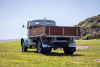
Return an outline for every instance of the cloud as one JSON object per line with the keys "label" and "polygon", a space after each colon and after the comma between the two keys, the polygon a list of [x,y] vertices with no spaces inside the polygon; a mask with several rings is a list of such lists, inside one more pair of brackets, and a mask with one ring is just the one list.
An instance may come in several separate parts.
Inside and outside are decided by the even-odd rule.
{"label": "cloud", "polygon": [[13,20],[11,21],[0,21],[0,23],[11,23],[22,22],[26,22],[22,20]]}
{"label": "cloud", "polygon": [[23,20],[13,20],[5,23],[10,23],[19,22],[23,22]]}
{"label": "cloud", "polygon": [[3,23],[5,21],[0,21],[0,23]]}

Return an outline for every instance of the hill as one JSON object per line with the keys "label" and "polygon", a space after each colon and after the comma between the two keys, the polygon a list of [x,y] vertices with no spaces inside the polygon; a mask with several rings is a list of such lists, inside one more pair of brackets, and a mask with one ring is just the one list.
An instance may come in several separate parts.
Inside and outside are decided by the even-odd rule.
{"label": "hill", "polygon": [[79,24],[77,25],[74,26],[76,27],[81,27],[81,36],[82,38],[80,39],[87,40],[92,39],[96,39],[100,38],[100,13],[99,15],[91,17],[92,18],[88,18],[83,21],[79,22]]}

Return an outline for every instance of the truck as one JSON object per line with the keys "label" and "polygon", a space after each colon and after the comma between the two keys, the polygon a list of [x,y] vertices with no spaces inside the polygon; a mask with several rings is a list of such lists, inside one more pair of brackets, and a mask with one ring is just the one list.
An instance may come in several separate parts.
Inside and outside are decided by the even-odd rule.
{"label": "truck", "polygon": [[44,53],[51,52],[52,49],[56,50],[58,48],[63,48],[64,53],[67,54],[72,54],[76,51],[76,47],[75,38],[80,38],[80,27],[76,27],[60,26],[56,26],[56,22],[54,20],[44,19],[36,19],[34,20],[29,20],[27,23],[27,27],[25,26],[23,24],[23,28],[26,27],[27,29],[27,35],[23,36],[21,39],[22,52],[26,52],[28,48],[33,48],[34,46],[37,50],[37,53]]}

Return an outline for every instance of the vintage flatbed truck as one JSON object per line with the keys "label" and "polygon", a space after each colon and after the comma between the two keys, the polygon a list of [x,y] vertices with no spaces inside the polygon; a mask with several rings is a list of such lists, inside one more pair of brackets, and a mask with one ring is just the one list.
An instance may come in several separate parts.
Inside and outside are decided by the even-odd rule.
{"label": "vintage flatbed truck", "polygon": [[[74,27],[60,26],[56,26],[56,22],[52,20],[42,19],[35,19],[37,20],[32,20],[28,21],[27,26],[27,35],[22,37],[21,40],[22,52],[26,52],[27,50],[27,48],[32,48],[33,46],[37,48],[37,53],[42,53],[51,52],[52,48],[55,50],[58,48],[63,48],[65,54],[73,54],[76,50],[76,44],[74,38],[80,38],[80,27]],[[25,27],[24,24],[23,27]]]}

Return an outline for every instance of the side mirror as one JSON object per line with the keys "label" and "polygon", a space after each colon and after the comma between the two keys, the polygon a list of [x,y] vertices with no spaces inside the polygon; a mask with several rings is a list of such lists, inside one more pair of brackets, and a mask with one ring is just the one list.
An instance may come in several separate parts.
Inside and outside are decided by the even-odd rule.
{"label": "side mirror", "polygon": [[23,28],[26,26],[22,25]]}

